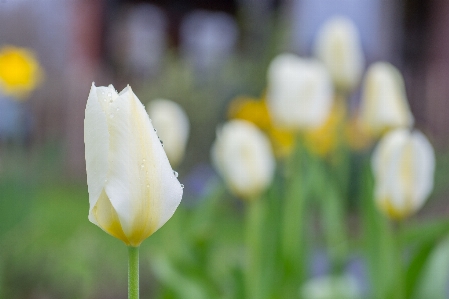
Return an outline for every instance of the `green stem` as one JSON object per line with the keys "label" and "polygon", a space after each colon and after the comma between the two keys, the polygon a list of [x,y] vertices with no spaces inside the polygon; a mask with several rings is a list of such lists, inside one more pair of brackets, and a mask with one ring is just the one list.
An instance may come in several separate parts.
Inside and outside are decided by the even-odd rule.
{"label": "green stem", "polygon": [[261,284],[261,278],[263,274],[262,261],[262,252],[263,247],[262,240],[262,225],[264,222],[264,199],[260,198],[254,198],[247,204],[247,223],[246,227],[247,257],[248,261],[247,268],[247,276],[246,280],[247,292],[246,298],[261,298],[262,294],[261,291],[263,287]]}
{"label": "green stem", "polygon": [[286,196],[282,213],[281,242],[281,251],[283,270],[284,298],[296,297],[298,285],[302,283],[306,276],[306,227],[307,223],[306,206],[306,201],[308,182],[304,174],[307,160],[306,151],[302,148],[302,139],[298,136],[296,143],[296,149],[287,165],[286,166],[288,170],[286,180]]}
{"label": "green stem", "polygon": [[396,266],[397,272],[397,290],[396,299],[405,299],[406,295],[405,284],[405,267],[403,257],[404,246],[403,237],[403,221],[398,219],[395,229],[396,241],[397,267]]}
{"label": "green stem", "polygon": [[128,269],[128,299],[139,299],[139,247],[128,246],[128,251],[129,256]]}

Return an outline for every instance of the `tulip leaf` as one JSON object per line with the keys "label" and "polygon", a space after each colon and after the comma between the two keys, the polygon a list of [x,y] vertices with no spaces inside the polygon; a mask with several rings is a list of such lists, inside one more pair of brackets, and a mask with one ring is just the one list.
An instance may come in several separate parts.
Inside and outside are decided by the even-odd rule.
{"label": "tulip leaf", "polygon": [[437,246],[432,252],[424,268],[422,275],[417,284],[416,289],[412,298],[415,299],[420,299],[424,298],[429,299],[443,299],[448,297],[448,291],[447,282],[449,278],[449,238],[447,238]]}

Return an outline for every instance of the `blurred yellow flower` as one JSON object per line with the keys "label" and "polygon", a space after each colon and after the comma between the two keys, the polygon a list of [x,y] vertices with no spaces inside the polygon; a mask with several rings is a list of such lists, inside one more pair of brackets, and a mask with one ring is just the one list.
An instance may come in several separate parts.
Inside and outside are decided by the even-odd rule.
{"label": "blurred yellow flower", "polygon": [[335,101],[331,111],[327,119],[324,124],[319,127],[315,129],[307,130],[304,134],[304,139],[306,147],[313,153],[317,155],[322,157],[327,155],[334,150],[337,146],[342,140],[342,127],[344,123],[345,119],[346,111],[345,106],[343,101]]}
{"label": "blurred yellow flower", "polygon": [[7,95],[10,95],[22,101],[33,89],[35,89],[42,79],[42,71],[36,58],[32,51],[22,48],[11,46],[6,46],[0,49],[0,88],[3,93]]}
{"label": "blurred yellow flower", "polygon": [[371,134],[364,128],[360,121],[359,116],[354,116],[347,121],[345,125],[345,135],[346,141],[350,148],[355,151],[363,151],[371,147],[375,140]]}
{"label": "blurred yellow flower", "polygon": [[290,131],[280,129],[274,126],[270,117],[266,101],[264,96],[260,99],[242,96],[236,98],[230,103],[228,111],[228,119],[241,119],[246,120],[254,124],[267,134],[270,140],[276,156],[281,157],[287,156],[293,150],[294,142],[294,133]]}

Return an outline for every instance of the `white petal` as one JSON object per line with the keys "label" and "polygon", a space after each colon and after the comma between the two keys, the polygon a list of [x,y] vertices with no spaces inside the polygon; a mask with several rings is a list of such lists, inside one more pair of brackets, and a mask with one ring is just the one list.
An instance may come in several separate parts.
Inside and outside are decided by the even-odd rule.
{"label": "white petal", "polygon": [[340,88],[349,91],[355,88],[359,81],[364,67],[365,61],[358,31],[354,23],[348,18],[341,16],[337,16],[330,19],[321,27],[316,39],[314,51],[314,55],[324,63],[330,72],[336,85]]}
{"label": "white petal", "polygon": [[269,109],[274,121],[277,126],[293,129],[304,129],[316,127],[320,125],[326,120],[332,106],[333,96],[333,91],[331,79],[326,69],[321,63],[316,60],[310,59],[302,59],[292,54],[281,54],[272,61],[268,70],[268,78],[267,97]]}
{"label": "white petal", "polygon": [[216,167],[232,191],[238,195],[247,198],[258,195],[266,189],[272,181],[275,165],[270,143],[265,135],[256,127],[250,122],[239,120],[235,120],[227,123],[217,132],[217,138],[212,149],[212,159]]}
{"label": "white petal", "polygon": [[157,129],[157,133],[164,143],[164,149],[172,166],[174,167],[180,163],[184,155],[190,128],[188,117],[180,105],[172,101],[164,99],[157,99],[150,102],[147,106],[147,110],[153,125]]}
{"label": "white petal", "polygon": [[109,135],[108,131],[105,111],[100,101],[99,93],[105,92],[103,88],[98,88],[93,84],[92,84],[87,103],[85,112],[84,127],[84,134],[85,152],[86,166],[90,208],[89,216],[89,220],[96,224],[97,224],[96,220],[92,217],[91,212],[101,194],[107,179],[108,165],[108,161]]}
{"label": "white petal", "polygon": [[413,160],[415,172],[414,171],[415,179],[414,183],[416,200],[415,204],[418,208],[423,205],[433,188],[434,175],[435,165],[435,156],[434,151],[432,146],[427,139],[422,133],[418,131],[414,131],[412,134],[412,142],[414,151],[414,155]]}
{"label": "white petal", "polygon": [[387,129],[403,127],[412,127],[414,120],[409,107],[405,91],[404,81],[400,72],[391,64],[384,62],[377,62],[370,66],[367,72],[364,82],[361,106],[361,120],[363,125],[370,131],[375,134],[380,134]]}
{"label": "white petal", "polygon": [[124,231],[131,243],[141,241],[153,233],[170,218],[181,201],[182,193],[181,185],[174,175],[162,146],[144,108],[129,86],[120,93],[118,98],[111,105],[111,109],[107,119],[110,136],[109,164],[110,166],[106,191],[112,205],[117,212]]}

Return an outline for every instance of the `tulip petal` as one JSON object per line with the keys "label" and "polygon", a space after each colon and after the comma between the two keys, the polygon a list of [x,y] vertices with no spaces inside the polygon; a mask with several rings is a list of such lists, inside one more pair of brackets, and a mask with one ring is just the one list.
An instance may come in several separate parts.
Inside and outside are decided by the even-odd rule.
{"label": "tulip petal", "polygon": [[109,157],[109,169],[108,182],[105,189],[113,207],[117,212],[123,230],[131,245],[136,246],[162,226],[173,214],[182,199],[182,188],[175,176],[162,146],[147,114],[143,106],[128,85],[120,94],[118,98],[111,104],[110,112],[107,118],[110,136]]}
{"label": "tulip petal", "polygon": [[93,84],[92,84],[87,103],[85,112],[84,129],[85,157],[86,161],[87,179],[90,205],[89,220],[98,225],[95,219],[91,214],[92,210],[101,194],[103,190],[105,182],[107,181],[108,161],[109,136],[105,112],[104,108],[99,99],[102,92],[106,92],[104,88],[98,88]]}
{"label": "tulip petal", "polygon": [[420,207],[424,204],[426,198],[431,192],[433,188],[434,179],[435,163],[435,154],[432,146],[427,139],[421,132],[416,131],[412,133],[413,134],[412,143],[414,151],[414,159],[410,162],[414,163],[415,170],[414,173],[416,175],[414,187],[417,201],[416,205]]}
{"label": "tulip petal", "polygon": [[111,235],[122,240],[127,244],[131,244],[130,243],[124,233],[118,216],[105,192],[104,193],[104,189],[92,210],[92,216],[95,220],[99,227]]}

